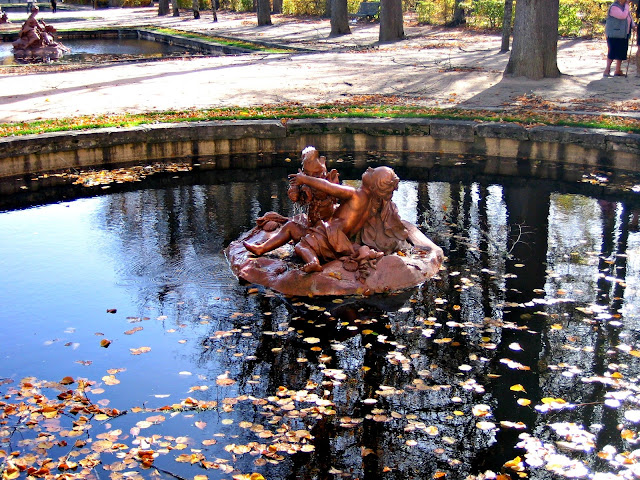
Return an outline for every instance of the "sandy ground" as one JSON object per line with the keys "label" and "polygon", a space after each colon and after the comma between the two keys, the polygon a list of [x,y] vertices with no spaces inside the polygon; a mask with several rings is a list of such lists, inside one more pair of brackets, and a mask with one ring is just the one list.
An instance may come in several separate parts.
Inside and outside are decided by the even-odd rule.
{"label": "sandy ground", "polygon": [[[15,73],[16,69],[0,68],[0,122],[15,122],[93,114],[156,111],[160,110],[290,103],[314,104],[350,100],[365,95],[393,96],[409,104],[448,107],[509,109],[523,107],[599,113],[620,113],[635,116],[640,107],[640,82],[634,62],[630,64],[627,77],[602,78],[607,48],[603,39],[562,39],[558,46],[558,65],[563,75],[559,78],[536,81],[502,76],[509,54],[499,53],[500,35],[416,25],[409,17],[405,23],[406,40],[390,44],[378,44],[378,23],[359,23],[352,25],[352,35],[329,38],[330,25],[327,19],[302,19],[273,15],[273,26],[258,27],[254,14],[219,13],[217,23],[212,22],[211,12],[204,12],[200,20],[194,20],[188,11],[179,16],[158,17],[156,8],[142,8],[93,10],[60,10],[56,13],[42,12],[39,16],[59,29],[155,25],[308,49],[308,53],[204,57],[120,64],[73,71]],[[23,13],[9,13],[12,24],[1,29],[18,29],[26,17]]]}

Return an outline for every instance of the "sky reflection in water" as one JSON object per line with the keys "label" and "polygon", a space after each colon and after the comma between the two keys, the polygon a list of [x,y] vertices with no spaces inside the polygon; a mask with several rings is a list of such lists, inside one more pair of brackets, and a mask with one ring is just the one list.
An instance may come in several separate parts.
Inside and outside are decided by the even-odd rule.
{"label": "sky reflection in water", "polygon": [[[153,478],[156,474],[126,457],[142,444],[155,451],[172,446],[155,459],[156,468],[188,479],[201,474],[217,479],[258,472],[268,478],[464,478],[490,470],[499,472],[503,464],[528,452],[529,478],[552,478],[568,472],[623,472],[635,468],[634,447],[638,401],[638,295],[640,234],[635,207],[614,199],[600,200],[586,195],[561,193],[541,180],[515,184],[403,181],[394,198],[404,219],[425,224],[425,231],[450,257],[440,278],[402,295],[364,299],[290,299],[237,284],[221,250],[268,210],[290,213],[284,176],[257,182],[191,185],[131,191],[0,214],[0,298],[2,302],[0,338],[0,393],[12,395],[8,402],[20,401],[15,392],[24,376],[56,382],[67,376],[95,381],[91,401],[130,413],[92,426],[89,439],[111,431],[128,448],[119,454],[103,452],[93,478],[123,475]],[[154,414],[151,409],[179,403],[187,398],[219,402],[214,411],[166,410],[163,420],[135,426]],[[19,437],[0,426],[0,440],[20,451]],[[52,447],[46,454],[54,458],[68,454],[70,448]],[[202,469],[202,459],[219,461],[218,468]],[[174,459],[185,454],[198,456],[194,463]],[[524,435],[529,451],[515,448]],[[108,348],[99,347],[103,338],[112,341]]]}

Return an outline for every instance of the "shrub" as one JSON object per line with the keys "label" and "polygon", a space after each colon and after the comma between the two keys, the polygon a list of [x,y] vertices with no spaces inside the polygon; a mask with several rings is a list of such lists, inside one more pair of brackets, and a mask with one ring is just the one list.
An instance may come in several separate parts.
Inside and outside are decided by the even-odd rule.
{"label": "shrub", "polygon": [[240,12],[246,12],[255,11],[254,0],[230,0],[229,5],[229,9],[233,11]]}
{"label": "shrub", "polygon": [[445,24],[451,22],[453,19],[453,13],[455,4],[454,0],[423,0],[417,2],[416,11],[419,23],[432,24]]}
{"label": "shrub", "polygon": [[323,16],[326,12],[326,0],[283,0],[283,5],[282,9],[284,14],[304,16],[302,15]]}
{"label": "shrub", "polygon": [[570,3],[566,1],[561,1],[559,7],[559,34],[565,36],[571,35],[572,36],[576,36],[580,35],[582,24],[580,17],[580,7],[574,2]]}
{"label": "shrub", "polygon": [[465,2],[464,7],[466,10],[468,18],[467,20],[470,25],[481,28],[497,29],[502,28],[504,13],[504,0],[474,0]]}

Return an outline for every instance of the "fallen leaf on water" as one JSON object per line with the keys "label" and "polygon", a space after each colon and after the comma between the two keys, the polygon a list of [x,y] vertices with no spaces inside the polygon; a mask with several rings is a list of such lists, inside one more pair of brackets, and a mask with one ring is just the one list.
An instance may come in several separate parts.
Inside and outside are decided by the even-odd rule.
{"label": "fallen leaf on water", "polygon": [[107,339],[102,339],[100,342],[100,346],[104,348],[108,348],[111,343],[111,341]]}
{"label": "fallen leaf on water", "polygon": [[219,375],[216,380],[216,384],[220,386],[228,386],[232,385],[236,383],[236,381],[228,377],[228,372],[225,373],[220,375]]}
{"label": "fallen leaf on water", "polygon": [[116,385],[120,383],[120,382],[115,376],[111,375],[108,375],[103,377],[102,378],[106,385]]}
{"label": "fallen leaf on water", "polygon": [[147,352],[151,351],[151,348],[147,346],[142,346],[144,347],[134,348],[130,348],[130,351],[132,355],[139,355],[143,353],[147,353]]}

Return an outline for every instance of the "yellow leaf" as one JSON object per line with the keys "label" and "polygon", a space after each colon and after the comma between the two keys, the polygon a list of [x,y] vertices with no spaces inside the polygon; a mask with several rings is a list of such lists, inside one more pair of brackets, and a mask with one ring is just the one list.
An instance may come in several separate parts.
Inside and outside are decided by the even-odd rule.
{"label": "yellow leaf", "polygon": [[621,432],[621,438],[625,440],[632,440],[634,439],[636,435],[635,432],[632,431],[627,429],[623,429]]}
{"label": "yellow leaf", "polygon": [[521,398],[517,400],[517,403],[522,406],[527,406],[531,404],[531,400],[525,398]]}
{"label": "yellow leaf", "polygon": [[3,473],[2,479],[5,480],[13,480],[19,478],[20,474],[20,470],[16,467],[15,466],[10,464],[5,469]]}
{"label": "yellow leaf", "polygon": [[525,388],[520,384],[515,384],[510,387],[510,390],[520,392],[526,392]]}
{"label": "yellow leaf", "polygon": [[518,456],[513,459],[514,460],[507,461],[504,465],[505,467],[510,468],[516,467],[516,468],[520,466],[522,462],[522,460],[520,456]]}

